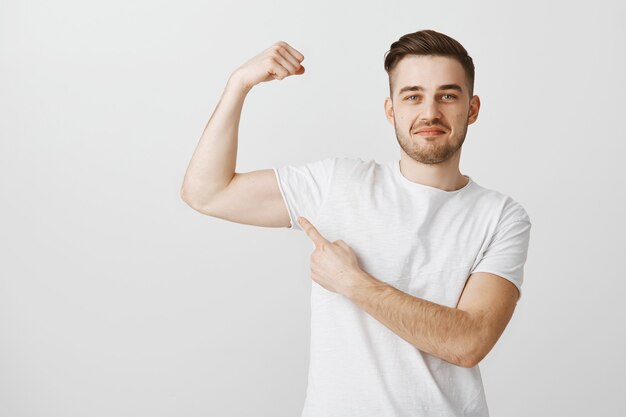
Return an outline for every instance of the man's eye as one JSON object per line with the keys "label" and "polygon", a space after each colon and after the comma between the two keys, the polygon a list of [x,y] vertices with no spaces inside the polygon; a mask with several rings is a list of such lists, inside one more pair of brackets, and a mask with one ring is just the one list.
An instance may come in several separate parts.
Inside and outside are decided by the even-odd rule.
{"label": "man's eye", "polygon": [[[420,96],[414,95],[410,95],[412,96],[407,96],[406,99],[410,101],[415,101],[412,99],[416,99]],[[455,95],[451,94],[445,94],[441,97],[444,97],[448,96],[452,99],[458,98]]]}

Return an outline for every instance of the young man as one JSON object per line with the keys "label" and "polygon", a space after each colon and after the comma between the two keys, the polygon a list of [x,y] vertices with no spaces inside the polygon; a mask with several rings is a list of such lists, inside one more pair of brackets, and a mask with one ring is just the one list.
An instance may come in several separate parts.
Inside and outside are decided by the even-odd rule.
{"label": "young man", "polygon": [[401,36],[386,53],[385,68],[389,75],[390,95],[384,104],[387,119],[394,127],[400,149],[400,159],[381,164],[356,158],[329,158],[298,166],[289,166],[246,173],[235,173],[238,123],[244,99],[254,84],[304,73],[303,55],[285,42],[278,42],[237,69],[231,76],[223,95],[204,132],[188,168],[181,194],[186,203],[204,214],[240,223],[303,230],[316,246],[311,256],[311,343],[309,377],[303,417],[328,417],[489,416],[478,364],[498,340],[512,316],[521,291],[531,225],[528,214],[521,205],[502,193],[484,188],[458,170],[461,150],[468,128],[477,118],[481,100],[473,94],[474,70],[472,59],[456,40],[430,29]]}

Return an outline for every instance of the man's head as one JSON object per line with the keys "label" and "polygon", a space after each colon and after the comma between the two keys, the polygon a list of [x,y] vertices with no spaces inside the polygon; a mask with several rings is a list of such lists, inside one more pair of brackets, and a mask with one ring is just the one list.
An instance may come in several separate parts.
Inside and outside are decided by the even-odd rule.
{"label": "man's head", "polygon": [[[480,104],[478,96],[473,96],[474,68],[472,59],[462,45],[448,36],[432,30],[423,30],[414,33],[406,34],[392,44],[385,58],[385,68],[389,77],[390,96],[385,101],[385,110],[388,120],[394,125],[398,142],[405,153],[418,162],[426,164],[438,164],[446,161],[456,154],[464,142],[468,125],[476,120]],[[418,131],[428,127],[440,129],[444,133],[438,134],[419,134]]]}

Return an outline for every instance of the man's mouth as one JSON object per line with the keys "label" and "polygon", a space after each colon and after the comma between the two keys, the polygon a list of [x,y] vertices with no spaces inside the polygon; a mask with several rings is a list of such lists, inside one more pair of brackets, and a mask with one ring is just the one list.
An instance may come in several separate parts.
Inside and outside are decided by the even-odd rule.
{"label": "man's mouth", "polygon": [[440,135],[446,132],[443,131],[438,129],[434,129],[432,130],[421,130],[417,132],[417,134],[425,136],[433,136]]}

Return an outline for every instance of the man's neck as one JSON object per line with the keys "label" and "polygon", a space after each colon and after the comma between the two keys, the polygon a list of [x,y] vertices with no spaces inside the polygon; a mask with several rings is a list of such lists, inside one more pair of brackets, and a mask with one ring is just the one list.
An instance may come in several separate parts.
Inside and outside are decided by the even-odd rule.
{"label": "man's neck", "polygon": [[446,164],[435,164],[431,165],[418,163],[408,156],[399,160],[401,174],[410,181],[427,186],[440,189],[444,191],[456,191],[466,186],[469,181],[469,177],[462,175],[459,170],[458,161],[454,161],[455,157],[448,160]]}

